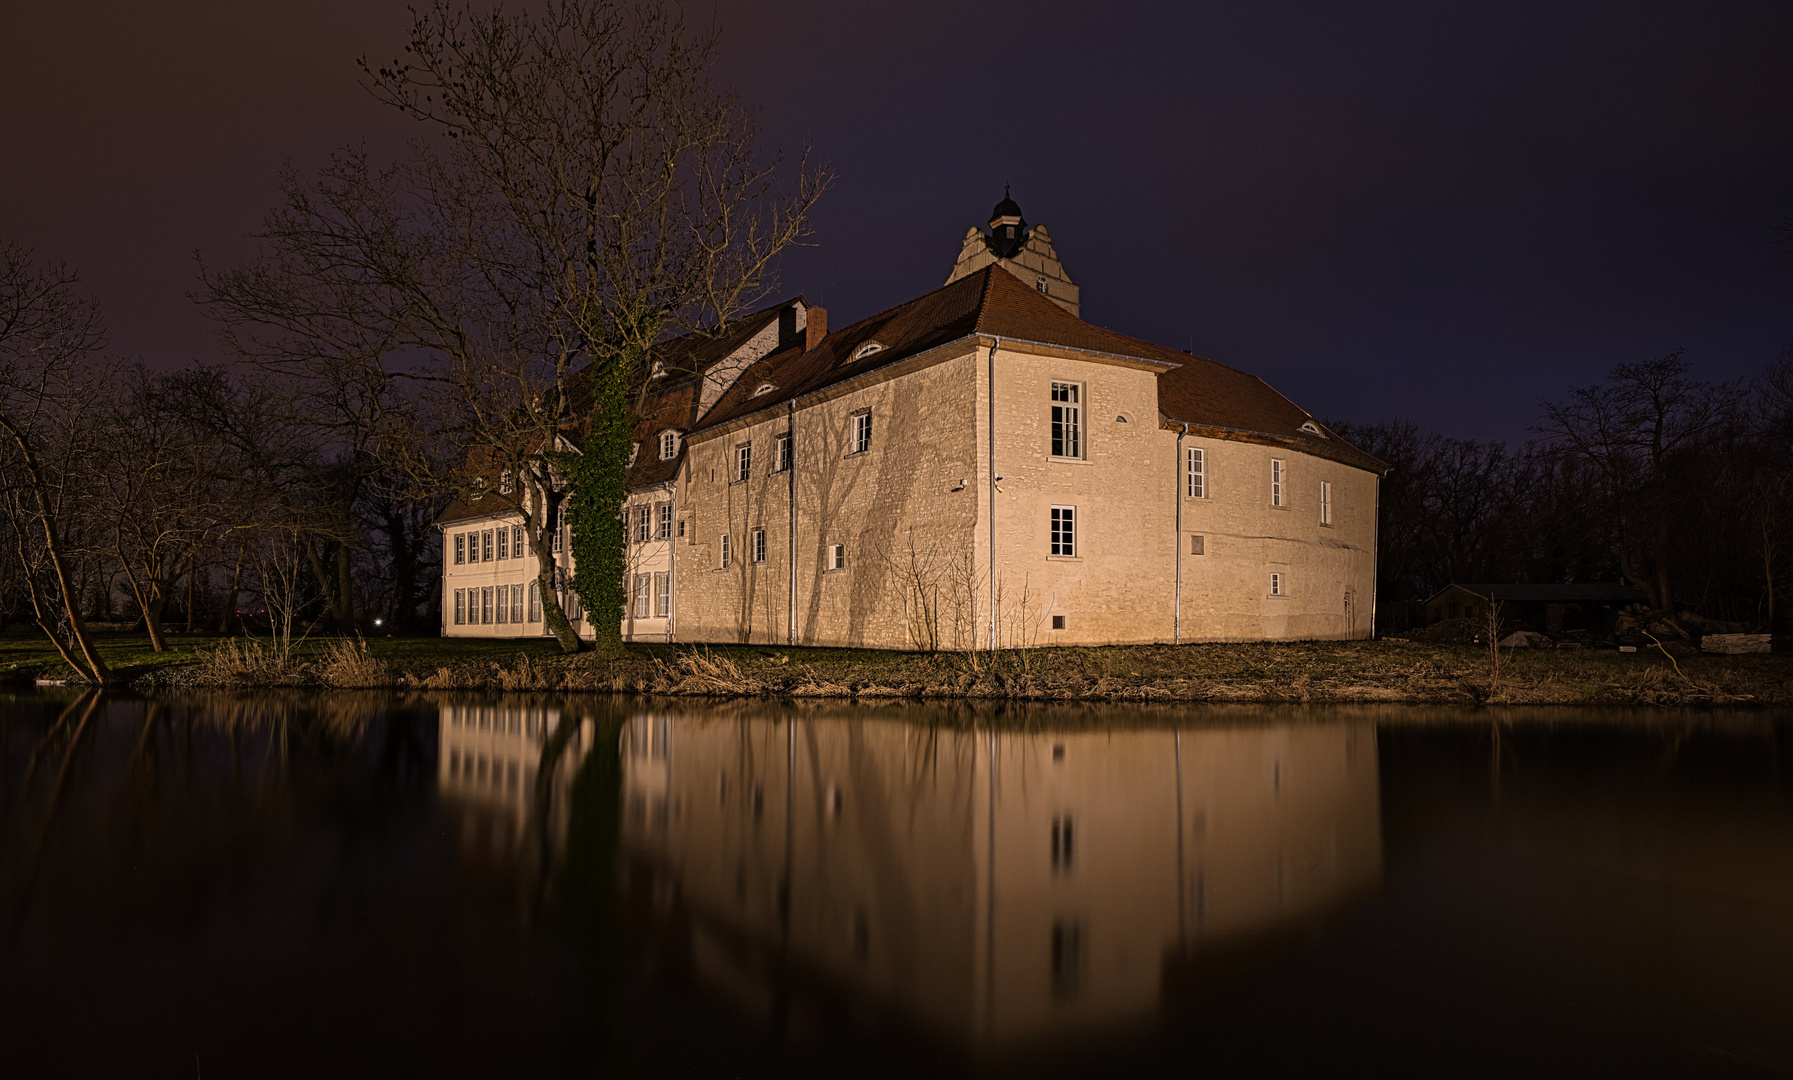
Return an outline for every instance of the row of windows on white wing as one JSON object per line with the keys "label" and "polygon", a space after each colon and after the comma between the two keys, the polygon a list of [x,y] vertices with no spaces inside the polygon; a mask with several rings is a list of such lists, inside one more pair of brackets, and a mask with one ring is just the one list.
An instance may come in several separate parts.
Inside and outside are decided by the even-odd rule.
{"label": "row of windows on white wing", "polygon": [[[452,539],[454,565],[478,563],[524,557],[526,553],[524,527],[519,525],[454,533]],[[557,529],[552,535],[552,551],[558,554],[562,549],[562,533]]]}
{"label": "row of windows on white wing", "polygon": [[646,503],[636,504],[631,511],[626,511],[625,522],[628,526],[630,540],[637,544],[672,540],[674,528],[673,506],[669,501],[651,504]]}
{"label": "row of windows on white wing", "polygon": [[[453,624],[458,625],[479,625],[541,623],[543,619],[541,600],[538,582],[453,590]],[[563,610],[569,621],[577,622],[583,617],[577,594],[568,589]]]}
{"label": "row of windows on white wing", "polygon": [[[1209,480],[1205,449],[1190,446],[1186,451],[1186,497],[1194,499],[1208,498]],[[1282,508],[1286,506],[1287,487],[1285,461],[1280,458],[1271,458],[1270,463],[1269,486],[1269,502],[1271,507]],[[1319,523],[1328,526],[1332,525],[1332,483],[1323,479],[1319,484]]]}

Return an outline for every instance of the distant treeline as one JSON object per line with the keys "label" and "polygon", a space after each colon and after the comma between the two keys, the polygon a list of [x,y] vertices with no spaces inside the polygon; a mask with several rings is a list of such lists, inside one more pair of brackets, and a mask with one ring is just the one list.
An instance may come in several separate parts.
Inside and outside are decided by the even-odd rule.
{"label": "distant treeline", "polygon": [[1371,424],[1335,422],[1333,429],[1392,466],[1381,487],[1378,582],[1379,630],[1395,631],[1421,623],[1423,601],[1450,582],[1625,582],[1643,591],[1657,610],[1691,610],[1707,617],[1785,633],[1789,616],[1789,558],[1793,556],[1793,352],[1792,348],[1757,377],[1729,384],[1698,380],[1681,352],[1648,363],[1618,365],[1604,381],[1542,405],[1532,439],[1521,445],[1451,438],[1398,419]]}

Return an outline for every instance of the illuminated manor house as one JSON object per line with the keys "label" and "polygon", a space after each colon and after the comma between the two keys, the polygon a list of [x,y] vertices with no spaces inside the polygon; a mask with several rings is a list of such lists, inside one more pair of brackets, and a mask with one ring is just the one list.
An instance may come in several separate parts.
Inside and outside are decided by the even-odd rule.
{"label": "illuminated manor house", "polygon": [[[656,384],[636,422],[637,447],[626,514],[630,561],[622,628],[629,640],[914,648],[960,648],[1371,637],[1378,481],[1385,469],[1254,375],[1082,321],[1080,295],[1047,236],[1007,197],[993,211],[989,232],[971,230],[945,286],[841,329],[829,330],[825,311],[797,298],[734,321],[715,337],[673,339],[656,356]],[[516,521],[463,504],[444,514],[444,633],[451,636],[525,636],[545,633],[536,597],[525,592],[535,561],[503,538]]]}

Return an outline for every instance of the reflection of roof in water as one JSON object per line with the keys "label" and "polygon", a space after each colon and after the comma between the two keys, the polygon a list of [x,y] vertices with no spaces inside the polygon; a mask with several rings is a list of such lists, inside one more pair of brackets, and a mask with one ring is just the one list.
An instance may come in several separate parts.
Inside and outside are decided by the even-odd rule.
{"label": "reflection of roof in water", "polygon": [[952,1041],[1007,1049],[1151,1019],[1172,979],[1204,955],[1306,923],[1379,880],[1381,856],[1373,727],[1352,725],[1039,733],[948,730],[873,719],[801,718],[769,714],[712,722],[651,713],[630,721],[623,734],[623,844],[652,880],[653,908],[679,928],[692,964],[705,983],[754,1012],[765,1011],[795,970]]}

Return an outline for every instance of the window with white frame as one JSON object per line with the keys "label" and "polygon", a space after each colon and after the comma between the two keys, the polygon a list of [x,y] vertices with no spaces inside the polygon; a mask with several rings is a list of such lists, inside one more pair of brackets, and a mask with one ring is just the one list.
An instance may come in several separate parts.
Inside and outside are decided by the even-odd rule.
{"label": "window with white frame", "polygon": [[459,626],[466,623],[466,590],[458,589],[454,591],[453,600],[454,606],[453,623]]}
{"label": "window with white frame", "polygon": [[1050,512],[1050,554],[1054,556],[1074,557],[1077,553],[1076,536],[1075,507],[1066,506],[1053,506]]}
{"label": "window with white frame", "polygon": [[509,608],[509,595],[510,587],[506,585],[496,586],[495,622],[499,624],[508,624]]}
{"label": "window with white frame", "polygon": [[832,544],[828,550],[827,569],[831,571],[845,570],[844,544]]}
{"label": "window with white frame", "polygon": [[790,469],[792,465],[792,435],[788,431],[777,434],[775,441],[775,450],[774,473],[781,473]]}
{"label": "window with white frame", "polygon": [[1283,507],[1284,461],[1279,458],[1271,458],[1270,492],[1270,506],[1275,507]]}
{"label": "window with white frame", "polygon": [[1332,484],[1328,481],[1320,481],[1320,511],[1319,516],[1320,524],[1328,526],[1332,524],[1331,505]]}
{"label": "window with white frame", "polygon": [[755,528],[750,534],[750,558],[753,563],[762,564],[766,562],[767,554],[767,542],[766,533],[763,528]]}
{"label": "window with white frame", "polygon": [[482,535],[482,546],[483,550],[482,561],[493,561],[494,557],[494,534],[492,530],[485,530]]}
{"label": "window with white frame", "polygon": [[552,533],[552,553],[557,554],[561,553],[563,546],[563,528],[556,526]]}
{"label": "window with white frame", "polygon": [[668,541],[672,539],[673,531],[673,508],[671,502],[663,502],[655,505],[656,520],[655,539],[661,541]]}
{"label": "window with white frame", "polygon": [[509,535],[510,531],[508,527],[500,527],[496,532],[497,559],[506,561],[509,557]]}
{"label": "window with white frame", "polygon": [[676,432],[668,430],[662,433],[660,437],[660,448],[659,455],[661,460],[670,460],[677,456],[678,448],[678,436]]}
{"label": "window with white frame", "polygon": [[462,533],[458,533],[453,536],[454,552],[453,562],[457,565],[465,564],[466,534]]}
{"label": "window with white frame", "polygon": [[507,468],[501,471],[500,486],[500,494],[505,495],[511,494],[513,489],[511,470]]}
{"label": "window with white frame", "polygon": [[654,574],[655,606],[655,616],[660,617],[668,617],[671,613],[671,594],[672,578],[670,573],[659,572]]}
{"label": "window with white frame", "polygon": [[651,537],[652,521],[652,508],[647,504],[638,504],[634,511],[634,525],[635,539],[637,543],[648,543]]}
{"label": "window with white frame", "polygon": [[1082,388],[1080,384],[1069,382],[1052,382],[1051,387],[1051,457],[1081,458],[1081,404]]}
{"label": "window with white frame", "polygon": [[522,584],[512,585],[510,609],[512,623],[519,624],[523,623],[523,604],[524,588]]}
{"label": "window with white frame", "polygon": [[539,582],[533,581],[529,585],[528,608],[528,621],[533,623],[542,621],[542,608]]}
{"label": "window with white frame", "polygon": [[525,552],[524,526],[518,525],[512,527],[512,553],[514,558],[522,558]]}
{"label": "window with white frame", "polygon": [[1196,447],[1188,447],[1186,453],[1187,486],[1186,484],[1187,498],[1206,498],[1205,449]]}
{"label": "window with white frame", "polygon": [[719,548],[719,568],[724,569],[729,568],[731,561],[730,537],[725,533],[720,535]]}
{"label": "window with white frame", "polygon": [[851,418],[849,454],[867,453],[871,447],[872,427],[872,417],[869,409],[854,414]]}
{"label": "window with white frame", "polygon": [[493,623],[494,611],[494,588],[489,586],[481,588],[481,624],[489,625]]}
{"label": "window with white frame", "polygon": [[735,482],[742,482],[748,480],[751,475],[752,449],[751,443],[738,444],[735,448],[735,461],[734,478]]}
{"label": "window with white frame", "polygon": [[1285,575],[1280,572],[1271,572],[1269,576],[1269,596],[1274,597],[1282,597],[1288,595]]}
{"label": "window with white frame", "polygon": [[634,576],[633,601],[633,617],[638,619],[650,617],[651,603],[652,575],[648,574],[638,574]]}

